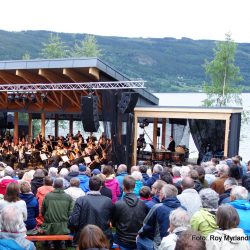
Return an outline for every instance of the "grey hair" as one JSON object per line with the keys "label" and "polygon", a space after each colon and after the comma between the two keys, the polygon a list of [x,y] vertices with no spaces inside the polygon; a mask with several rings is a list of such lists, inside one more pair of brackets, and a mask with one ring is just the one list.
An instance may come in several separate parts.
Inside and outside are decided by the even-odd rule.
{"label": "grey hair", "polygon": [[234,186],[231,191],[230,195],[234,197],[236,201],[237,200],[248,200],[248,191],[245,187],[239,186]]}
{"label": "grey hair", "polygon": [[186,210],[182,209],[183,208],[178,208],[176,209],[171,211],[169,218],[169,221],[171,225],[175,228],[180,227],[189,227],[190,218]]}
{"label": "grey hair", "polygon": [[155,164],[153,168],[153,173],[158,173],[163,172],[163,168],[162,165],[158,164]]}
{"label": "grey hair", "polygon": [[226,179],[224,183],[224,186],[227,185],[230,187],[235,186],[239,185],[238,184],[237,180],[235,178],[231,177],[230,177]]}
{"label": "grey hair", "polygon": [[71,178],[70,181],[70,186],[73,187],[79,187],[80,185],[80,180],[77,178]]}
{"label": "grey hair", "polygon": [[132,177],[136,180],[142,180],[143,178],[141,172],[137,171],[133,171],[131,174]]}
{"label": "grey hair", "polygon": [[202,189],[199,193],[201,200],[203,208],[213,209],[217,209],[218,208],[219,194],[212,189],[210,188],[204,188],[206,189]]}
{"label": "grey hair", "polygon": [[173,185],[169,184],[165,184],[162,188],[161,190],[163,194],[164,198],[174,197],[177,196],[178,192],[177,188]]}
{"label": "grey hair", "polygon": [[180,170],[181,168],[177,166],[175,166],[172,168],[172,172],[174,176],[180,176]]}
{"label": "grey hair", "polygon": [[182,166],[180,170],[180,173],[182,178],[189,177],[190,177],[190,171],[191,171],[189,167],[187,166]]}
{"label": "grey hair", "polygon": [[56,178],[53,183],[53,187],[55,188],[62,189],[63,187],[63,179],[61,178]]}
{"label": "grey hair", "polygon": [[17,210],[15,206],[6,206],[2,211],[0,215],[0,227],[1,231],[4,231],[12,233],[21,232],[23,225],[23,216],[20,210],[18,208]]}
{"label": "grey hair", "polygon": [[51,167],[49,170],[48,175],[52,177],[56,177],[58,172],[58,169],[54,167]]}
{"label": "grey hair", "polygon": [[8,166],[4,169],[4,176],[8,176],[13,177],[15,172],[14,173],[14,169],[12,167]]}
{"label": "grey hair", "polygon": [[117,173],[127,172],[127,166],[125,164],[121,164],[118,166]]}
{"label": "grey hair", "polygon": [[75,164],[70,167],[70,172],[79,172],[79,167]]}
{"label": "grey hair", "polygon": [[69,172],[67,168],[62,168],[59,173],[60,175],[60,176],[64,177],[68,175]]}
{"label": "grey hair", "polygon": [[226,164],[220,164],[216,165],[216,167],[220,173],[222,173],[224,175],[228,175],[229,173],[229,166]]}

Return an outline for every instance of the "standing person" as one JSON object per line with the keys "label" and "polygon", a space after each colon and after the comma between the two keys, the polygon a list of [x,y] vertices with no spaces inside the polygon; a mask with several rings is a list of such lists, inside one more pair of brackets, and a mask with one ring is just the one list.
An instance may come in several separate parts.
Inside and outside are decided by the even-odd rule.
{"label": "standing person", "polygon": [[33,179],[31,181],[31,188],[32,192],[36,197],[37,189],[42,186],[43,186],[44,180],[45,174],[44,176],[44,171],[41,169],[37,169],[34,174],[33,177]]}
{"label": "standing person", "polygon": [[229,166],[225,164],[221,164],[219,165],[218,166],[219,170],[218,172],[219,178],[217,179],[213,182],[212,181],[211,188],[215,191],[220,195],[224,193],[225,192],[224,185],[225,180],[229,177]]}
{"label": "standing person", "polygon": [[124,198],[116,202],[114,206],[113,219],[113,225],[116,229],[115,242],[119,245],[121,250],[129,250],[136,249],[136,238],[138,231],[141,227],[144,219],[146,215],[147,211],[146,207],[143,201],[139,200],[133,192],[136,182],[134,178],[130,176],[125,176],[123,180],[123,186]]}
{"label": "standing person", "polygon": [[35,228],[36,226],[36,218],[39,214],[39,205],[37,200],[33,193],[31,191],[31,186],[29,182],[22,181],[20,184],[20,190],[21,192],[19,196],[21,199],[25,201],[27,208],[27,219],[25,222],[27,230],[31,230]]}
{"label": "standing person", "polygon": [[38,226],[42,224],[44,220],[44,219],[41,213],[42,205],[43,200],[46,194],[54,190],[53,185],[52,187],[53,182],[50,176],[46,176],[44,179],[44,185],[38,188],[37,191],[36,197],[38,201],[39,205],[39,214],[36,220]]}
{"label": "standing person", "polygon": [[0,200],[0,215],[3,210],[3,209],[7,207],[14,206],[15,208],[16,209],[20,211],[23,217],[23,219],[18,226],[19,229],[18,232],[26,234],[26,227],[24,221],[28,220],[27,219],[27,207],[25,201],[24,201],[19,198],[20,190],[19,184],[15,182],[13,182],[8,184],[5,195],[4,196],[4,200]]}
{"label": "standing person", "polygon": [[[64,192],[63,187],[63,180],[60,178],[56,178],[53,184],[54,190],[46,195],[43,201],[42,208],[42,214],[44,218],[44,221],[41,227],[45,234],[50,235],[65,234],[69,234],[70,232],[68,228],[68,218],[72,210],[73,206],[73,199],[69,195]],[[65,241],[60,241],[60,248],[66,250]],[[55,247],[53,241],[49,241],[49,247],[54,250]]]}
{"label": "standing person", "polygon": [[167,149],[172,152],[175,152],[175,142],[173,138],[173,136],[170,136],[169,138],[170,142]]}
{"label": "standing person", "polygon": [[78,178],[74,177],[70,179],[70,187],[65,190],[65,193],[69,194],[72,198],[75,203],[76,199],[80,197],[85,195],[85,193],[80,187],[80,180]]}
{"label": "standing person", "polygon": [[69,218],[69,222],[68,224],[71,229],[75,232],[74,237],[74,243],[78,243],[81,231],[86,225],[91,224],[98,226],[102,229],[109,240],[112,241],[112,234],[110,226],[112,210],[112,203],[111,199],[101,195],[100,191],[102,184],[102,182],[100,178],[96,176],[92,176],[89,181],[89,187],[90,191],[86,195],[81,197],[77,199],[72,213]]}
{"label": "standing person", "polygon": [[127,168],[128,167],[124,164],[120,164],[118,167],[116,174],[116,179],[118,180],[120,189],[120,194],[118,198],[120,199],[122,196],[122,184],[124,177],[128,175]]}
{"label": "standing person", "polygon": [[8,184],[14,182],[18,182],[13,178],[15,174],[14,169],[8,166],[4,169],[4,176],[0,181],[0,194],[5,195],[7,186]]}

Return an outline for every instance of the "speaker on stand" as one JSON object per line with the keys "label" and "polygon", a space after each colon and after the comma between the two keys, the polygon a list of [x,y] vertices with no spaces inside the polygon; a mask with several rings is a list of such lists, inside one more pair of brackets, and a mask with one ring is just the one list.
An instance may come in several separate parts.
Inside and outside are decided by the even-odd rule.
{"label": "speaker on stand", "polygon": [[127,113],[132,113],[134,108],[135,107],[138,100],[139,94],[134,92],[123,92],[121,96],[121,99],[119,103],[118,102],[118,107],[122,114]]}

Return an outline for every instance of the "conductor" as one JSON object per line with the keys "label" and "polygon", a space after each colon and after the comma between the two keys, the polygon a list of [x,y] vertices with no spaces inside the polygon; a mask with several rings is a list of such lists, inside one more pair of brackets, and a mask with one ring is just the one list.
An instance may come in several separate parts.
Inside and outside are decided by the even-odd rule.
{"label": "conductor", "polygon": [[167,149],[172,152],[175,152],[175,142],[172,136],[169,137],[170,142]]}

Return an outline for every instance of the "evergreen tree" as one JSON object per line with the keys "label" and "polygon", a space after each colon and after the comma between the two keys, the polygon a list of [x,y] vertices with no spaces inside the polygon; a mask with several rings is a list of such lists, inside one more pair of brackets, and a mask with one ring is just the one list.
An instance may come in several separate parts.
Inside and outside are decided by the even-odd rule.
{"label": "evergreen tree", "polygon": [[205,106],[226,106],[229,104],[242,104],[241,94],[242,88],[236,85],[236,83],[242,80],[239,67],[235,66],[234,62],[235,58],[236,43],[231,39],[231,34],[227,33],[225,41],[218,42],[214,51],[214,58],[211,62],[206,61],[204,66],[206,74],[210,79],[212,83],[205,83],[203,89],[207,96],[207,97],[203,102]]}
{"label": "evergreen tree", "polygon": [[22,57],[22,60],[29,60],[30,58],[30,54],[27,52],[26,51]]}
{"label": "evergreen tree", "polygon": [[41,54],[43,58],[47,59],[60,58],[64,58],[68,57],[68,48],[65,44],[65,43],[61,41],[61,39],[58,34],[55,34],[51,33],[49,39],[48,43],[42,43],[43,47],[41,51]]}
{"label": "evergreen tree", "polygon": [[71,56],[76,57],[100,57],[101,55],[101,49],[98,47],[96,39],[94,35],[86,35],[83,41],[76,42],[73,51],[71,52]]}

